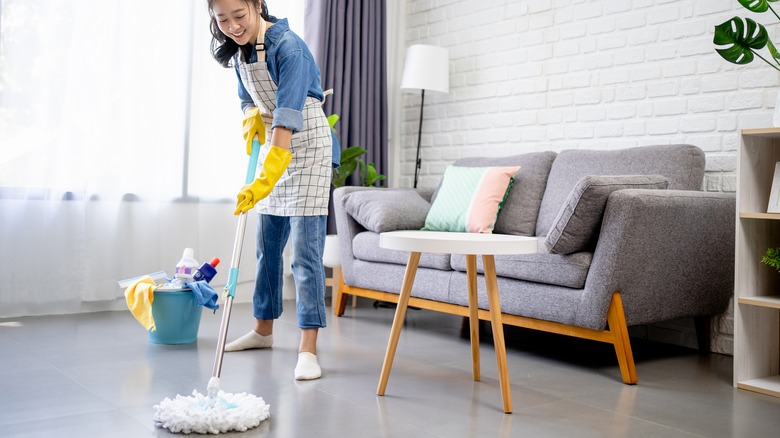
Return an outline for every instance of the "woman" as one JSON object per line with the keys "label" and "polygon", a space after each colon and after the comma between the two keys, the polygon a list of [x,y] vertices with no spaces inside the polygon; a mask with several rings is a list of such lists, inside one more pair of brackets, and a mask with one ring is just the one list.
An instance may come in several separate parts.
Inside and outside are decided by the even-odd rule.
{"label": "woman", "polygon": [[254,330],[226,345],[225,351],[272,347],[273,322],[282,312],[283,250],[288,238],[292,238],[292,268],[296,289],[298,324],[301,330],[298,360],[294,373],[296,380],[318,379],[321,375],[316,348],[318,329],[325,327],[325,275],[322,261],[331,175],[331,131],[322,109],[323,93],[320,84],[320,73],[306,44],[290,30],[286,19],[278,19],[268,14],[265,0],[207,0],[211,18],[212,54],[221,65],[235,68],[239,81],[239,95],[244,113],[243,132],[248,154],[255,134],[264,144],[267,137],[271,141],[260,150],[265,157],[259,178],[240,190],[235,214],[250,211],[257,203],[259,214],[257,233],[257,274],[253,300]]}

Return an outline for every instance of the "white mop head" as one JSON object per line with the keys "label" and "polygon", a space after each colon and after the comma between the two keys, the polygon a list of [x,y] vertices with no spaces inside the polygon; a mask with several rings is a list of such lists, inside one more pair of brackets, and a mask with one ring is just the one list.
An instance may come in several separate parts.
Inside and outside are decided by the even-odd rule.
{"label": "white mop head", "polygon": [[166,397],[160,404],[154,406],[154,418],[155,426],[168,429],[174,433],[184,433],[217,434],[233,430],[238,431],[244,431],[258,426],[260,422],[268,418],[270,406],[266,404],[262,398],[246,393],[231,394],[220,390],[215,397],[208,397],[194,390],[191,396],[178,395],[172,400]]}

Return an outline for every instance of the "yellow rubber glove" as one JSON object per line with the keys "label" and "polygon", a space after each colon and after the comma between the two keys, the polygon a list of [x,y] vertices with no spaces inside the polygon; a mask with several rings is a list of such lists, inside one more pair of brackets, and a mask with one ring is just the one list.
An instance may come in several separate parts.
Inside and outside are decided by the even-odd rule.
{"label": "yellow rubber glove", "polygon": [[292,153],[285,149],[274,146],[271,146],[270,150],[264,161],[260,176],[255,179],[253,183],[246,185],[241,189],[237,197],[237,206],[234,214],[245,213],[253,208],[256,203],[269,195],[275,185],[287,168],[292,158]]}
{"label": "yellow rubber glove", "polygon": [[252,140],[256,134],[261,145],[265,144],[266,131],[264,123],[258,107],[253,107],[246,112],[245,117],[242,123],[242,131],[244,140],[246,141],[247,155],[251,155],[252,149]]}

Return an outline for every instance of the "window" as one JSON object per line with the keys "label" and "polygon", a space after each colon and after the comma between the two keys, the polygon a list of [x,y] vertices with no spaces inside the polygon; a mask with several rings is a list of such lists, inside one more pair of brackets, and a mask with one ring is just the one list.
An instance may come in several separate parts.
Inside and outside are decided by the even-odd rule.
{"label": "window", "polygon": [[[3,0],[0,12],[0,172],[0,196],[11,191],[69,192],[78,196],[119,199],[129,193],[144,199],[170,199],[185,195],[208,198],[231,198],[244,181],[246,162],[240,131],[241,115],[236,91],[237,79],[233,70],[220,67],[211,57],[206,4],[184,0],[138,0],[131,2],[91,2],[79,0],[65,3],[54,0]],[[302,35],[303,1],[267,0],[271,15],[289,18],[293,30]]]}

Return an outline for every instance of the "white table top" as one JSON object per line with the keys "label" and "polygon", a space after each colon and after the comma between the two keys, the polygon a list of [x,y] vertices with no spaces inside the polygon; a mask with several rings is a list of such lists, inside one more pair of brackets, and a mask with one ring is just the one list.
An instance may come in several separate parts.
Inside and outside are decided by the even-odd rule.
{"label": "white table top", "polygon": [[403,230],[381,233],[379,244],[381,248],[413,252],[453,254],[493,255],[537,253],[537,238],[511,235],[429,231],[413,230]]}

